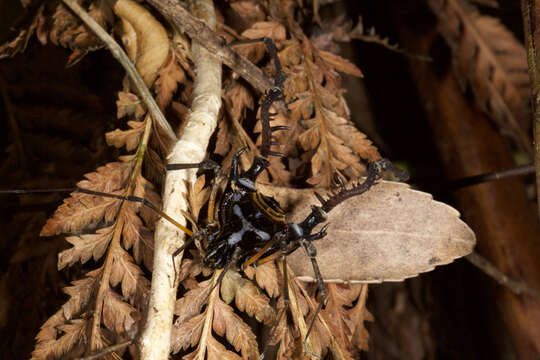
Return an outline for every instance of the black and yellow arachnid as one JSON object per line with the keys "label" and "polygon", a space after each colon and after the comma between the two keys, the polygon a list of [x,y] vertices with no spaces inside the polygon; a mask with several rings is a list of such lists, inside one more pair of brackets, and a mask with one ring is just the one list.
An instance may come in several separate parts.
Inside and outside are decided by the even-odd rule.
{"label": "black and yellow arachnid", "polygon": [[[200,230],[194,233],[178,223],[147,200],[139,197],[110,194],[81,188],[76,188],[72,190],[88,194],[143,203],[180,228],[191,236],[190,240],[173,254],[173,259],[195,240],[202,254],[202,263],[213,269],[225,269],[221,274],[221,279],[228,269],[260,264],[281,255],[286,256],[302,246],[311,260],[321,298],[313,320],[326,302],[327,297],[325,288],[316,258],[317,252],[313,242],[325,237],[327,233],[327,224],[314,233],[315,227],[327,220],[327,215],[334,207],[347,199],[368,191],[382,171],[392,169],[392,165],[386,158],[369,164],[366,179],[347,189],[341,182],[338,189],[330,193],[326,199],[319,195],[320,206],[312,205],[311,211],[302,222],[287,222],[287,215],[276,200],[257,191],[256,182],[259,175],[269,167],[268,156],[284,156],[277,152],[271,151],[271,146],[276,144],[272,135],[274,131],[288,130],[283,126],[269,126],[274,114],[269,111],[274,102],[284,101],[283,84],[285,78],[275,46],[270,39],[264,39],[264,43],[273,59],[276,69],[274,86],[265,93],[261,105],[262,140],[260,153],[246,171],[241,172],[239,166],[239,158],[244,150],[237,152],[233,159],[230,173],[228,177],[219,176],[227,181],[220,198],[210,205],[215,220]],[[195,164],[168,164],[166,170],[171,171],[191,168],[212,169],[216,174],[220,173],[219,165],[210,160]],[[288,301],[287,281],[284,281],[284,300]],[[285,262],[283,265],[284,279],[287,279]],[[306,339],[311,330],[314,320],[310,324]]]}

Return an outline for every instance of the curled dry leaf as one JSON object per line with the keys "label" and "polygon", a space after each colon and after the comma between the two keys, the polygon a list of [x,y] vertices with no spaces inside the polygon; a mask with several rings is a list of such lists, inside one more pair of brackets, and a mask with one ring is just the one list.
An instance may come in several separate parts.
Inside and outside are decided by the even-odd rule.
{"label": "curled dry leaf", "polygon": [[[324,279],[329,282],[368,282],[399,281],[432,270],[435,266],[450,263],[455,259],[470,254],[475,244],[475,236],[471,229],[460,219],[457,210],[445,204],[433,200],[430,194],[410,189],[408,185],[401,183],[381,181],[366,193],[348,200],[329,213],[329,222],[328,236],[315,243],[318,251],[317,258]],[[287,221],[301,221],[310,210],[310,205],[318,203],[311,189],[296,190],[292,189],[260,185],[260,189],[264,194],[274,196],[291,216]],[[313,280],[312,264],[303,250],[299,249],[288,257],[288,262],[297,276],[302,279]]]}
{"label": "curled dry leaf", "polygon": [[136,67],[147,85],[150,86],[156,78],[159,70],[166,62],[169,55],[169,40],[167,32],[161,23],[156,20],[149,11],[142,6],[135,2],[130,0],[120,0],[115,2],[114,7],[114,12],[122,19],[130,24],[133,28],[137,36],[137,60]]}

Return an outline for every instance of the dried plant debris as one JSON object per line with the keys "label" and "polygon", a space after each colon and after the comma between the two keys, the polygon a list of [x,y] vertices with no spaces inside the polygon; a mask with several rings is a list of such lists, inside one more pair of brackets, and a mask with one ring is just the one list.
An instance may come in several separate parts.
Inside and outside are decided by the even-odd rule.
{"label": "dried plant debris", "polygon": [[528,113],[529,85],[527,60],[525,48],[503,24],[496,18],[481,14],[471,5],[459,0],[428,0],[429,4],[439,20],[438,28],[452,49],[454,68],[463,88],[470,86],[474,94],[477,105],[487,113],[498,125],[503,133],[512,138],[519,148],[530,154],[532,153],[532,142],[527,130],[529,128]]}
{"label": "dried plant debris", "polygon": [[[430,194],[410,189],[406,184],[384,181],[377,184],[366,193],[348,200],[329,213],[329,234],[325,239],[317,244],[319,265],[325,281],[346,282],[367,282],[398,281],[432,270],[435,266],[446,264],[471,252],[475,244],[475,237],[472,231],[459,217],[459,213],[450,206],[433,200]],[[318,203],[312,189],[297,190],[268,186],[261,186],[261,192],[275,197],[291,216],[288,221],[297,221],[304,218],[312,205]],[[289,255],[289,261],[296,275],[307,280],[314,280],[310,261],[301,250]],[[393,214],[391,221],[387,214]]]}
{"label": "dried plant debris", "polygon": [[[310,174],[308,181],[311,185],[328,186],[332,184],[332,174],[338,172],[350,177],[358,177],[364,170],[361,159],[371,161],[380,158],[377,150],[364,134],[351,124],[349,110],[342,96],[344,91],[341,87],[338,71],[359,77],[363,74],[353,63],[333,53],[317,49],[308,38],[285,40],[286,35],[282,26],[276,23],[258,22],[241,34],[246,37],[255,38],[263,36],[272,37],[280,48],[279,55],[287,77],[284,87],[290,115],[279,114],[274,118],[273,126],[287,126],[292,130],[275,134],[276,141],[285,145],[280,149],[285,155],[285,167],[282,161],[271,159],[272,165],[271,173],[274,180],[281,184],[287,185],[292,177],[304,176],[306,168],[293,165],[299,162],[310,164]],[[242,44],[241,52],[257,61],[262,58],[262,44]],[[230,113],[236,116],[251,104],[248,99],[243,109],[231,109]],[[236,93],[232,91],[225,96],[231,96]],[[260,124],[254,130],[260,132]],[[273,67],[270,63],[268,67],[272,72]],[[226,104],[236,102],[231,99]]]}
{"label": "dried plant debris", "polygon": [[[24,51],[31,36],[35,33],[38,40],[44,45],[49,41],[54,44],[71,49],[73,51],[67,62],[67,66],[72,66],[82,59],[89,51],[93,51],[103,47],[101,41],[74,15],[60,2],[51,7],[40,6],[33,16],[33,20],[30,25],[23,29],[21,29],[19,33],[12,41],[5,44],[0,47],[0,58],[16,55],[18,53]],[[106,29],[110,28],[114,19],[110,8],[105,1],[97,1],[89,4],[88,8],[88,12],[93,19]]]}
{"label": "dried plant debris", "polygon": [[[171,340],[171,353],[188,358],[229,359],[259,359],[260,354],[275,354],[278,359],[307,359],[316,356],[350,360],[367,348],[369,336],[363,323],[373,320],[366,308],[367,284],[328,283],[328,303],[314,320],[321,296],[314,285],[295,276],[309,277],[305,255],[293,254],[288,264],[273,260],[243,269],[213,270],[202,265],[201,243],[187,249],[177,274],[180,285],[174,311],[175,317]],[[361,21],[354,29],[346,24],[320,37],[307,38],[291,15],[264,2],[243,0],[227,3],[232,12],[224,15],[219,34],[229,42],[267,37],[274,39],[287,78],[283,87],[289,112],[274,115],[271,126],[287,126],[291,131],[274,132],[272,142],[285,157],[270,157],[271,169],[260,178],[286,188],[266,188],[262,192],[276,197],[286,209],[301,196],[298,208],[309,210],[312,191],[292,189],[291,182],[329,188],[338,178],[357,179],[365,174],[366,163],[381,158],[375,145],[351,123],[349,109],[344,99],[339,72],[362,78],[362,72],[354,63],[338,55],[332,42],[361,37],[367,41],[374,41],[395,50],[395,46],[362,27]],[[153,254],[153,232],[156,215],[145,206],[120,199],[75,192],[69,196],[41,230],[42,235],[68,234],[66,246],[59,251],[57,269],[78,268],[64,291],[70,298],[43,324],[37,336],[32,359],[85,356],[108,346],[137,338],[148,301]],[[474,237],[461,223],[456,212],[403,185],[382,182],[359,199],[363,211],[348,219],[351,208],[361,207],[354,201],[335,211],[330,222],[344,229],[331,228],[330,236],[318,244],[322,270],[327,280],[385,281],[403,279],[463,255],[473,246]],[[83,3],[93,18],[109,32],[114,28],[160,106],[181,133],[191,101],[195,73],[191,65],[190,40],[159,22],[147,5],[120,0],[111,9],[106,1]],[[81,188],[118,195],[143,198],[160,208],[161,202],[157,188],[161,181],[169,145],[153,128],[151,119],[126,77],[116,96],[116,116],[123,125],[105,134],[106,142],[124,155],[97,168],[76,185]],[[250,148],[240,160],[244,168],[257,153],[261,129],[257,101],[260,96],[233,72],[227,72],[223,84],[224,105],[218,132],[209,157],[220,160],[225,174],[234,154],[242,147]],[[44,45],[47,41],[74,50],[68,62],[72,65],[86,53],[102,45],[61,3],[47,8],[39,7],[29,27],[0,49],[0,57],[12,56],[24,49],[33,32]],[[205,227],[213,215],[209,205],[213,180],[205,172],[186,194],[192,230]],[[259,41],[233,45],[235,50],[257,64],[271,78],[277,69]],[[91,126],[71,113],[56,117],[70,130],[75,120],[80,123],[74,133],[100,130],[100,138],[106,127]],[[331,268],[337,256],[339,263],[363,262],[364,273]],[[72,142],[47,140],[60,152],[72,154]],[[417,264],[400,252],[399,242],[404,242],[415,251]],[[9,165],[16,162],[17,146],[8,149]],[[380,265],[381,256],[391,256],[402,262]],[[392,226],[406,228],[411,232],[403,235]],[[389,253],[375,247],[375,243],[387,245]],[[285,8],[293,11],[297,2],[288,2]],[[430,211],[441,216],[436,221],[427,215]],[[388,221],[389,205],[396,221]],[[502,70],[495,68],[494,84]],[[365,224],[351,226],[364,216]],[[373,246],[369,251],[357,244]],[[229,16],[242,21],[232,23]],[[436,235],[433,226],[441,227]],[[354,245],[352,239],[363,239]]]}

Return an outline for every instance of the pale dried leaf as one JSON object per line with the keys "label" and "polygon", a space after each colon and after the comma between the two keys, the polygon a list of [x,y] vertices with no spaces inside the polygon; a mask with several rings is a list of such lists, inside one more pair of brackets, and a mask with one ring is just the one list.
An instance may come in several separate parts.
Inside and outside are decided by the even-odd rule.
{"label": "pale dried leaf", "polygon": [[178,87],[178,84],[184,82],[185,78],[185,73],[178,63],[176,57],[171,53],[167,62],[159,71],[157,80],[155,82],[155,86],[157,94],[156,101],[162,110],[168,106],[172,98]]}
{"label": "pale dried leaf", "polygon": [[135,308],[124,301],[122,299],[117,293],[110,289],[104,294],[102,319],[103,323],[108,329],[117,334],[132,333],[137,333],[133,328],[137,326],[133,316],[138,314],[138,312]]}
{"label": "pale dried leaf", "polygon": [[153,15],[149,10],[136,2],[128,1],[114,3],[114,13],[123,20],[129,23],[133,28],[137,36],[137,59],[136,66],[137,70],[143,79],[146,85],[150,87],[156,78],[160,69],[165,65],[170,53],[170,43],[168,34],[165,28]]}
{"label": "pale dried leaf", "polygon": [[134,263],[132,258],[129,253],[120,248],[114,248],[113,259],[111,266],[110,285],[114,287],[121,283],[122,294],[124,298],[131,299],[135,296],[137,291],[145,288],[144,283],[148,283],[141,268]]}
{"label": "pale dried leaf", "polygon": [[232,87],[227,87],[224,91],[224,99],[227,110],[233,120],[237,121],[241,120],[245,113],[246,109],[254,110],[254,102],[253,97],[246,87],[239,82],[235,81]]}
{"label": "pale dried leaf", "polygon": [[340,56],[327,51],[319,50],[318,53],[322,58],[326,62],[338,71],[351,75],[361,78],[363,78],[363,74],[359,68],[348,60],[343,58]]}
{"label": "pale dried leaf", "polygon": [[[119,119],[125,116],[133,116],[137,119],[140,119],[145,113],[145,111],[138,96],[130,92],[120,91],[118,94],[118,100],[116,101],[117,109],[117,118]],[[133,128],[136,127],[129,125]]]}
{"label": "pale dried leaf", "polygon": [[207,341],[208,360],[239,360],[243,358],[233,352],[228,350],[220,343],[214,338],[210,337],[208,343]]}
{"label": "pale dried leaf", "polygon": [[[113,220],[117,213],[120,204],[120,200],[73,192],[70,197],[65,199],[63,204],[58,208],[52,218],[48,220],[41,232],[41,236],[48,236],[63,233],[71,233],[81,231],[84,227],[93,226],[103,219],[104,221],[109,222]],[[103,192],[112,193],[121,188],[127,179],[131,170],[131,162],[114,162],[98,168],[97,172],[93,172],[85,175],[88,180],[81,181],[76,185],[82,188]]]}
{"label": "pale dried leaf", "polygon": [[106,251],[113,234],[114,226],[109,226],[109,227],[98,229],[95,234],[89,234],[78,236],[71,236],[66,238],[67,241],[74,246],[63,251],[58,255],[58,269],[60,270],[67,266],[70,266],[79,261],[83,264],[92,258],[96,260],[100,259]]}
{"label": "pale dried leaf", "polygon": [[173,354],[177,353],[181,350],[197,345],[199,341],[205,320],[205,313],[194,316],[186,322],[181,324],[175,324],[172,329],[171,338],[171,350]]}
{"label": "pale dried leaf", "polygon": [[175,323],[180,325],[200,313],[203,306],[207,303],[210,291],[212,287],[209,281],[205,281],[200,283],[199,283],[197,287],[188,291],[185,295],[176,301],[175,305],[175,309],[174,313],[178,316]]}
{"label": "pale dried leaf", "polygon": [[279,295],[281,291],[278,278],[276,266],[274,262],[267,262],[267,263],[260,265],[255,268],[255,278],[257,283],[261,288],[265,289],[270,297],[275,297]]}
{"label": "pale dried leaf", "polygon": [[240,18],[244,21],[251,23],[264,20],[265,14],[261,7],[261,5],[252,1],[248,0],[241,0],[230,3],[230,5],[234,12],[236,12]]}
{"label": "pale dried leaf", "polygon": [[145,127],[145,122],[133,121],[129,121],[128,124],[132,129],[128,130],[122,130],[116,129],[112,131],[105,134],[107,144],[114,147],[119,148],[125,146],[127,151],[131,151],[137,148],[138,146]]}
{"label": "pale dried leaf", "polygon": [[38,342],[32,354],[32,359],[62,358],[66,354],[70,352],[72,348],[79,344],[85,344],[87,341],[87,331],[88,324],[87,320],[80,319],[76,319],[67,324],[58,325],[57,330],[60,337],[51,340]]}
{"label": "pale dried leaf", "polygon": [[268,37],[277,40],[285,40],[286,36],[286,30],[284,26],[277,22],[261,21],[263,22],[258,22],[252,25],[251,29],[245,30],[242,34],[242,36],[251,39],[259,39],[264,37]]}
{"label": "pale dried leaf", "polygon": [[[229,270],[224,277],[221,284],[221,294],[225,302],[229,303],[234,298],[237,309],[246,313],[258,321],[269,325],[275,319],[275,313],[273,309],[270,305],[270,299],[263,295],[255,285],[250,281],[243,278],[238,272]],[[231,290],[232,296],[222,295],[228,291],[223,289],[225,288],[233,289]]]}
{"label": "pale dried leaf", "polygon": [[220,336],[226,337],[227,340],[236,350],[241,352],[244,359],[259,359],[257,340],[251,329],[239,316],[234,313],[233,309],[218,298],[215,303],[214,311],[213,330]]}
{"label": "pale dried leaf", "polygon": [[[475,236],[471,229],[459,218],[459,214],[454,208],[434,200],[430,194],[410,189],[407,184],[381,181],[367,192],[344,202],[329,213],[329,228],[327,237],[315,243],[318,251],[317,258],[324,280],[331,282],[340,282],[344,281],[363,282],[399,281],[431,270],[436,266],[446,264],[471,252],[475,244]],[[297,190],[260,185],[261,192],[274,197],[291,216],[288,221],[302,221],[310,210],[310,204],[319,204],[313,193],[314,189]],[[287,258],[296,275],[303,279],[313,278],[312,265],[304,251],[297,251]],[[324,194],[324,190],[316,189],[319,193]]]}

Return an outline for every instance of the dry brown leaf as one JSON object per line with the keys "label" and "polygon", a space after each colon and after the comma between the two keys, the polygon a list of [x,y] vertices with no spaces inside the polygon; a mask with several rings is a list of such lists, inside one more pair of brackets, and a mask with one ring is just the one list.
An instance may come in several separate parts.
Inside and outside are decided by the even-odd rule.
{"label": "dry brown leaf", "polygon": [[[49,33],[49,39],[55,44],[74,50],[68,61],[68,66],[72,66],[82,59],[87,52],[96,50],[102,48],[103,44],[95,34],[88,28],[62,4],[58,4],[52,17],[52,22]],[[107,29],[113,20],[108,11],[108,6],[104,6],[101,2],[90,3],[88,13],[102,28]]]}
{"label": "dry brown leaf", "polygon": [[92,258],[96,260],[100,259],[106,251],[113,234],[114,226],[110,226],[102,229],[98,229],[95,234],[87,234],[79,236],[71,236],[66,238],[67,241],[74,246],[63,251],[58,255],[58,269],[60,270],[67,266],[70,266],[79,261],[83,264]]}
{"label": "dry brown leaf", "polygon": [[136,323],[132,316],[139,313],[134,307],[123,301],[120,295],[109,289],[105,294],[103,304],[103,315],[102,313],[103,324],[111,331],[117,334],[132,334],[136,333]]}
{"label": "dry brown leaf", "polygon": [[[138,96],[130,92],[122,91],[118,91],[118,100],[116,101],[117,109],[117,118],[119,119],[125,116],[133,116],[137,119],[140,119],[145,113],[145,111],[141,104],[141,101]],[[130,126],[135,129],[135,126]]]}
{"label": "dry brown leaf", "polygon": [[234,121],[240,121],[243,117],[245,113],[246,109],[254,110],[254,102],[253,97],[246,87],[239,82],[235,81],[232,87],[227,87],[224,91],[224,99],[226,108],[229,114]]}
{"label": "dry brown leaf", "polygon": [[[63,305],[61,310],[57,314],[62,313],[61,321],[70,320],[76,315],[80,314],[87,305],[91,298],[102,273],[101,268],[87,273],[85,278],[72,282],[73,285],[63,289],[64,292],[70,296],[70,299]],[[56,326],[55,319],[58,320],[56,315],[52,317],[42,326],[42,330],[50,326]],[[41,331],[36,338],[39,340]]]}
{"label": "dry brown leaf", "polygon": [[88,320],[76,319],[67,324],[58,325],[56,329],[58,332],[58,338],[51,339],[46,341],[37,342],[36,347],[32,353],[32,359],[62,358],[66,354],[70,352],[70,350],[78,344],[84,344],[86,341],[86,335],[88,324]]}
{"label": "dry brown leaf", "polygon": [[179,317],[176,319],[176,323],[180,326],[185,322],[189,320],[196,315],[200,313],[202,308],[206,303],[208,299],[209,294],[212,287],[209,281],[203,281],[205,282],[198,283],[196,288],[189,290],[186,294],[176,301],[175,306],[175,314]]}
{"label": "dry brown leaf", "polygon": [[168,106],[171,100],[173,95],[176,91],[179,83],[183,83],[185,79],[185,73],[178,63],[176,57],[171,53],[167,62],[159,71],[157,80],[155,81],[155,85],[157,96],[156,101],[162,110]]}
{"label": "dry brown leaf", "polygon": [[218,298],[215,303],[214,311],[213,330],[220,336],[226,337],[227,340],[236,350],[241,352],[244,359],[258,359],[259,357],[257,340],[251,329],[239,316],[235,314],[232,308]]}
{"label": "dry brown leaf", "polygon": [[340,56],[327,51],[319,50],[318,53],[322,58],[327,63],[338,71],[351,75],[361,78],[363,78],[363,74],[359,68],[348,60],[343,58]]}
{"label": "dry brown leaf", "polygon": [[207,202],[210,196],[211,191],[211,187],[204,187],[206,184],[206,179],[204,174],[197,178],[194,184],[187,186],[189,190],[188,195],[188,199],[190,215],[196,220],[199,219],[199,214],[201,209]]}
{"label": "dry brown leaf", "polygon": [[143,291],[148,287],[143,284],[149,285],[149,281],[145,277],[141,268],[134,263],[132,258],[127,252],[119,248],[115,248],[114,257],[111,266],[111,273],[109,281],[111,286],[115,287],[119,284],[121,284],[122,295],[127,299],[133,300],[137,291]]}
{"label": "dry brown leaf", "polygon": [[194,316],[186,322],[181,324],[175,324],[172,329],[171,338],[171,352],[174,354],[178,352],[183,349],[187,349],[194,346],[198,344],[204,324],[205,320],[205,313]]}
{"label": "dry brown leaf", "polygon": [[[84,228],[94,225],[102,219],[109,223],[116,216],[120,200],[84,194],[76,192],[69,197],[65,199],[63,204],[58,208],[52,218],[49,219],[41,231],[41,236],[48,236],[63,233],[71,233],[80,231]],[[84,175],[88,180],[81,181],[76,185],[80,187],[96,191],[111,193],[121,188],[128,177],[131,170],[131,162],[113,162],[99,168],[94,172]]]}
{"label": "dry brown leaf", "polygon": [[490,16],[482,15],[471,5],[459,0],[429,0],[429,4],[439,19],[438,27],[452,49],[454,67],[464,90],[469,83],[475,96],[475,100],[479,107],[489,114],[502,130],[514,140],[522,150],[532,153],[532,143],[528,134],[523,130],[523,126],[528,123],[528,105],[529,93],[528,70],[525,48],[499,20]]}
{"label": "dry brown leaf", "polygon": [[267,294],[271,297],[277,297],[281,291],[278,278],[276,266],[275,262],[268,262],[261,265],[254,267],[248,267],[244,269],[244,273],[251,279],[254,277],[257,283],[262,289],[266,290]]}
{"label": "dry brown leaf", "polygon": [[[407,184],[381,181],[366,193],[348,200],[341,204],[329,214],[329,222],[328,236],[315,243],[318,251],[317,259],[324,279],[330,282],[341,282],[345,281],[364,282],[398,281],[432,269],[436,266],[446,264],[471,252],[475,244],[475,237],[472,231],[459,217],[459,213],[450,206],[433,200],[430,194],[410,189]],[[310,210],[310,204],[318,204],[312,189],[298,190],[260,185],[261,193],[275,197],[290,215],[289,221],[302,221]],[[297,251],[287,258],[296,275],[303,279],[313,279],[311,263],[303,251]],[[324,190],[318,189],[319,193],[324,194]]]}
{"label": "dry brown leaf", "polygon": [[233,352],[228,350],[220,343],[212,337],[210,337],[208,343],[207,341],[208,360],[239,360],[243,358]]}
{"label": "dry brown leaf", "polygon": [[218,130],[215,148],[214,152],[224,157],[224,156],[228,154],[231,148],[232,140],[232,136],[230,126],[228,121],[223,117],[218,124]]}
{"label": "dry brown leaf", "polygon": [[329,110],[323,109],[324,115],[328,120],[331,125],[330,127],[330,131],[335,134],[338,138],[343,140],[344,144],[358,154],[362,159],[366,159],[370,161],[374,161],[380,159],[381,157],[377,149],[370,140],[367,139],[366,135],[361,132],[353,126],[351,122]]}
{"label": "dry brown leaf", "polygon": [[200,261],[194,260],[187,258],[183,258],[180,270],[178,274],[178,278],[180,282],[189,277],[194,277],[200,274],[201,274],[203,267],[202,263]]}
{"label": "dry brown leaf", "polygon": [[151,86],[158,75],[158,71],[164,66],[169,56],[169,52],[170,44],[167,32],[161,23],[155,19],[151,13],[141,5],[131,0],[119,0],[114,3],[113,9],[116,15],[131,25],[135,32],[137,37],[137,57],[136,68],[144,80],[147,86]]}
{"label": "dry brown leaf", "polygon": [[255,285],[250,281],[245,279],[236,271],[229,270],[224,277],[220,286],[221,294],[224,301],[228,303],[235,299],[236,308],[254,318],[258,321],[269,325],[275,319],[275,312],[270,305],[270,299],[263,295]]}
{"label": "dry brown leaf", "polygon": [[253,23],[258,22],[264,20],[265,15],[261,8],[261,5],[250,0],[243,0],[237,1],[230,3],[230,5],[234,12],[236,12],[241,19],[246,22],[251,26]]}
{"label": "dry brown leaf", "polygon": [[350,338],[349,340],[350,330],[347,326],[346,320],[348,320],[348,314],[344,306],[352,306],[353,302],[356,298],[343,288],[350,285],[336,284],[326,284],[328,300],[325,307],[322,312],[326,322],[332,330],[332,334],[336,337],[340,344],[347,349],[350,349]]}
{"label": "dry brown leaf", "polygon": [[358,299],[357,303],[353,308],[349,310],[349,317],[351,320],[349,326],[352,331],[352,343],[355,348],[359,350],[368,351],[369,349],[369,334],[365,326],[365,321],[374,321],[372,314],[366,309],[366,304],[368,289],[367,284],[354,284],[353,286],[361,287],[360,296]]}
{"label": "dry brown leaf", "polygon": [[285,40],[286,36],[286,30],[284,26],[277,22],[262,21],[257,23],[253,24],[251,28],[246,30],[242,34],[242,36],[251,39],[258,39],[266,37],[272,38],[274,40]]}
{"label": "dry brown leaf", "polygon": [[8,57],[12,57],[17,54],[23,52],[26,48],[31,37],[36,29],[43,21],[43,11],[46,4],[42,4],[38,9],[31,23],[27,28],[20,30],[17,36],[12,40],[1,45],[0,46],[0,59]]}
{"label": "dry brown leaf", "polygon": [[105,134],[107,144],[119,148],[125,146],[127,151],[131,151],[137,148],[138,145],[145,126],[145,122],[133,121],[128,121],[128,125],[133,129],[127,130],[122,130],[116,129],[113,131]]}

